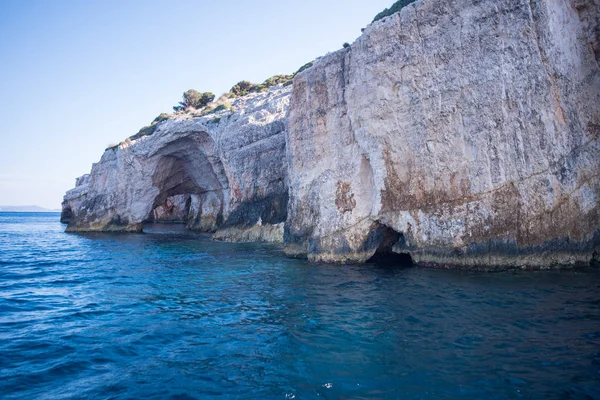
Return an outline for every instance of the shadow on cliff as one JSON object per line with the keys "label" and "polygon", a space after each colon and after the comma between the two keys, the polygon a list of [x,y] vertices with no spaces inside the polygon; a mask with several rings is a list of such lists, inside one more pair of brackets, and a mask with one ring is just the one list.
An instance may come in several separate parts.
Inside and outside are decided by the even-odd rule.
{"label": "shadow on cliff", "polygon": [[394,251],[394,247],[404,243],[405,241],[404,235],[387,226],[383,225],[379,227],[380,233],[383,237],[373,256],[367,261],[367,263],[386,268],[410,268],[414,266],[413,260],[409,253],[400,253]]}

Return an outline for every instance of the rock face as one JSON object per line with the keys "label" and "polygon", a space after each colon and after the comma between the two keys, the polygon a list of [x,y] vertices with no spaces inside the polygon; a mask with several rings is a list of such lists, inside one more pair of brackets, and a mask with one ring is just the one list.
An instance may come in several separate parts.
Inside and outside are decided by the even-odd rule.
{"label": "rock face", "polygon": [[288,111],[290,88],[279,87],[265,93],[251,95],[236,100],[233,104],[235,111],[223,111],[196,118],[184,115],[160,123],[153,135],[125,141],[118,146],[106,150],[99,163],[93,165],[91,173],[78,179],[75,188],[69,191],[64,198],[62,220],[69,223],[66,231],[101,231],[140,232],[144,222],[174,222],[185,223],[189,229],[210,232],[218,231],[218,236],[225,240],[253,240],[282,241],[283,227],[287,212],[287,166],[285,162],[285,117]]}
{"label": "rock face", "polygon": [[185,223],[189,229],[213,232],[216,239],[244,241],[285,241],[286,254],[319,262],[364,262],[374,256],[407,252],[419,266],[486,268],[573,266],[599,259],[600,244],[600,0],[420,0],[369,26],[354,45],[323,57],[294,78],[293,88],[280,88],[235,100],[235,112],[226,111],[198,118],[183,115],[159,124],[154,135],[127,141],[107,152],[65,197],[62,216],[70,231],[140,231],[147,221]]}
{"label": "rock face", "polygon": [[421,0],[370,26],[352,46],[324,57],[295,78],[288,124],[289,206],[285,232],[286,254],[324,262],[364,262],[377,253],[409,253],[418,265],[485,268],[569,266],[589,263],[600,251],[600,72],[599,68],[600,6],[597,0]]}

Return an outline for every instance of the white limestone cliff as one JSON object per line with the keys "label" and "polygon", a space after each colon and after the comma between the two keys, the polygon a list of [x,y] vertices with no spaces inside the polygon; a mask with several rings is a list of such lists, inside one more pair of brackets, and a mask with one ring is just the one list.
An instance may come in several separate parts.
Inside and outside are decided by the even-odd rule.
{"label": "white limestone cliff", "polygon": [[396,13],[368,26],[361,37],[349,47],[323,57],[295,77],[293,85],[236,99],[235,112],[223,111],[203,117],[185,115],[160,123],[153,135],[126,141],[107,152],[64,198],[63,215],[70,231],[141,231],[143,222],[162,221],[185,223],[188,228],[214,233],[216,239],[238,241],[284,241],[286,254],[319,262],[364,262],[378,254],[409,254],[417,264],[427,266],[491,269],[588,265],[600,252],[600,0],[418,0]]}
{"label": "white limestone cliff", "polygon": [[234,101],[232,110],[223,110],[200,117],[184,114],[158,124],[154,133],[133,140],[129,139],[117,146],[106,150],[99,163],[93,165],[91,173],[78,179],[75,188],[66,193],[63,205],[63,220],[69,223],[67,231],[99,231],[140,232],[144,222],[184,222],[189,229],[212,232],[223,229],[219,236],[225,240],[235,240],[238,235],[243,238],[249,235],[255,240],[281,241],[287,206],[287,168],[284,157],[285,135],[284,119],[288,109],[290,87],[279,86],[265,93],[249,95]]}
{"label": "white limestone cliff", "polygon": [[287,254],[324,262],[363,262],[378,252],[409,253],[417,264],[454,267],[543,267],[587,264],[600,247],[600,72],[598,64],[598,16],[600,12],[597,1],[515,0],[420,0],[371,25],[352,46],[329,55],[295,78],[288,128],[290,199],[285,241]]}

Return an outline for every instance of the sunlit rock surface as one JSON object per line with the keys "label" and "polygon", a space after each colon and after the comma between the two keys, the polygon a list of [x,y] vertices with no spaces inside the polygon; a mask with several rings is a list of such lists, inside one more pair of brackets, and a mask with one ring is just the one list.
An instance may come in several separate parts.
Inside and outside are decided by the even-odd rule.
{"label": "sunlit rock surface", "polygon": [[180,116],[160,124],[154,135],[123,143],[107,152],[64,198],[62,218],[70,231],[141,231],[143,222],[180,222],[192,229],[214,233],[214,239],[230,241],[285,241],[286,254],[320,262],[364,262],[375,256],[409,254],[418,265],[486,269],[588,265],[600,252],[600,67],[600,0],[418,0],[397,13],[367,27],[361,37],[349,47],[317,59],[312,66],[295,77],[293,86],[236,99],[235,112],[225,111],[203,117]]}
{"label": "sunlit rock surface", "polygon": [[288,125],[290,201],[285,237],[287,254],[327,262],[364,262],[378,252],[409,253],[417,264],[443,267],[492,268],[565,266],[587,264],[599,249],[600,149],[600,97],[598,1],[510,0],[422,0],[405,7],[402,11],[367,27],[363,35],[350,47],[318,59],[314,66],[295,78]]}
{"label": "sunlit rock surface", "polygon": [[154,134],[125,142],[106,151],[99,162],[93,165],[91,173],[78,179],[76,187],[65,194],[63,205],[63,220],[69,223],[67,231],[141,231],[143,222],[182,222],[190,229],[208,232],[219,231],[219,238],[226,240],[257,240],[282,241],[287,209],[287,166],[285,162],[285,117],[288,110],[290,88],[277,87],[266,93],[248,95],[233,102],[234,111],[225,110],[196,118],[189,115],[183,115],[159,124]]}

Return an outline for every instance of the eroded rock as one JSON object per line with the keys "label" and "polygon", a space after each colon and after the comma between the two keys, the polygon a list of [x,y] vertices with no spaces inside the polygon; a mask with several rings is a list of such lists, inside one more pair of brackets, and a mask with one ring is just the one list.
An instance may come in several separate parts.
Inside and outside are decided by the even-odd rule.
{"label": "eroded rock", "polygon": [[326,56],[295,78],[289,122],[288,151],[290,186],[290,203],[285,235],[287,254],[327,262],[363,262],[373,256],[384,239],[380,233],[382,225],[402,234],[402,241],[393,245],[394,252],[409,253],[419,265],[480,268],[541,267],[588,264],[600,245],[600,145],[600,75],[597,50],[599,8],[596,0],[574,0],[570,3],[547,0],[422,0],[405,7],[402,11],[367,27],[363,35],[350,47]]}
{"label": "eroded rock", "polygon": [[[99,163],[93,165],[91,173],[77,180],[76,187],[66,194],[63,204],[63,220],[69,223],[66,231],[141,231],[143,222],[168,222],[185,223],[187,228],[207,232],[216,232],[222,227],[228,229],[218,233],[219,238],[232,241],[253,238],[268,240],[282,240],[272,232],[280,230],[287,214],[287,166],[285,162],[285,128],[284,119],[288,110],[290,88],[277,87],[266,93],[250,95],[234,101],[235,111],[226,110],[201,117],[182,115],[159,124],[152,135],[125,141],[118,146],[106,150]],[[251,236],[246,231],[254,232]]]}
{"label": "eroded rock", "polygon": [[62,219],[71,231],[140,231],[145,221],[185,221],[187,228],[214,233],[215,240],[284,241],[286,254],[319,262],[365,262],[374,256],[402,254],[419,265],[484,269],[567,266],[596,264],[600,253],[600,71],[599,66],[600,8],[597,0],[420,0],[369,26],[352,46],[320,58],[294,78],[294,86],[236,99],[235,112],[223,111],[204,117],[181,116],[159,124],[153,135],[130,140],[106,151],[100,162],[65,195]]}

